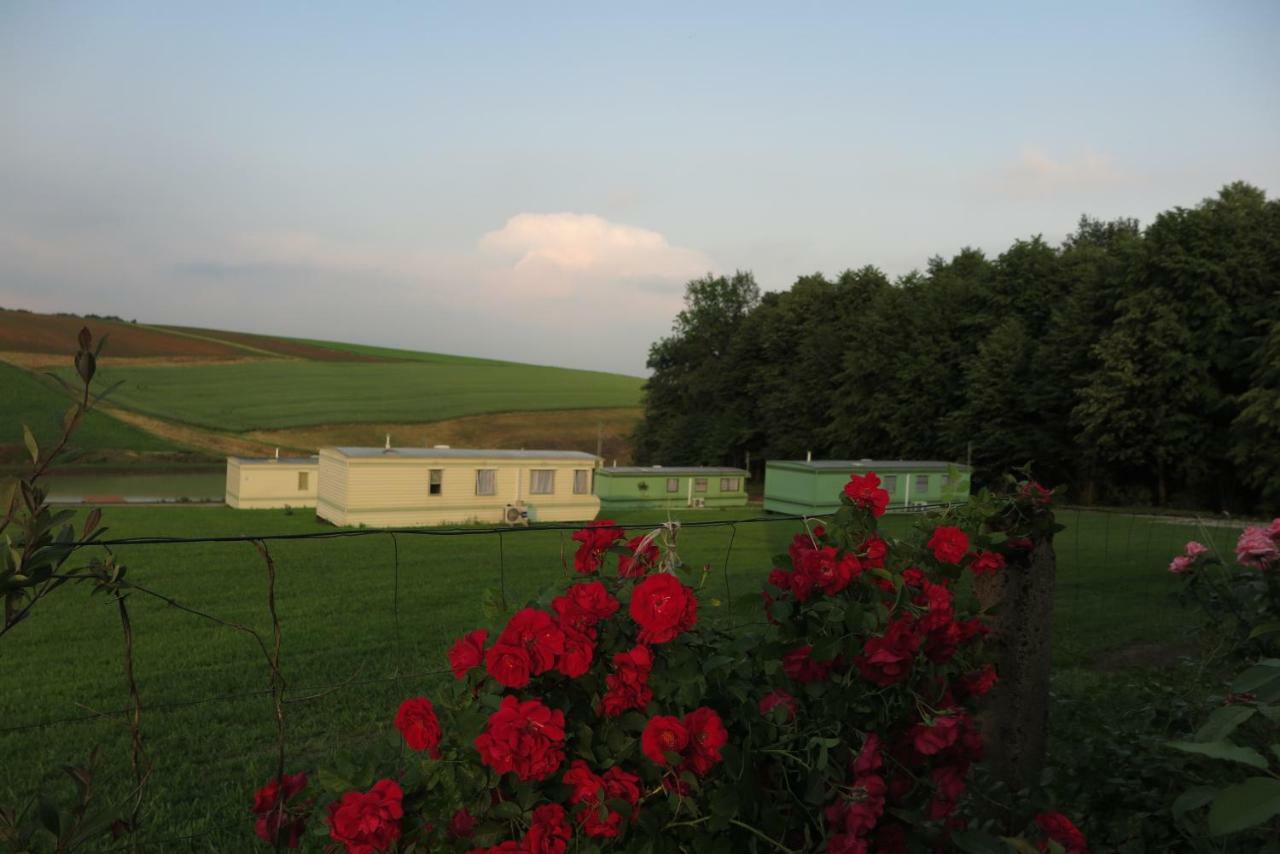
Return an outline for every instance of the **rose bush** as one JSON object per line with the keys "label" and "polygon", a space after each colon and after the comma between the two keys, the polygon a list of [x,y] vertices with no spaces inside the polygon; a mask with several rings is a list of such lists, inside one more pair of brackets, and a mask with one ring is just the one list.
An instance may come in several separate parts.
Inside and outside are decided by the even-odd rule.
{"label": "rose bush", "polygon": [[969,579],[1027,566],[1029,538],[1044,535],[1052,493],[1026,484],[1003,499],[983,492],[968,506],[920,519],[915,534],[901,542],[878,532],[889,498],[875,474],[853,475],[829,521],[797,532],[786,555],[779,555],[763,590],[764,621],[730,632],[697,597],[711,570],[692,571],[678,561],[675,526],[632,538],[612,520],[594,523],[575,534],[574,575],[536,601],[458,639],[447,654],[454,679],[423,697],[409,697],[395,716],[409,759],[366,792],[352,791],[339,774],[317,774],[330,791],[327,821],[311,828],[350,852],[402,849],[466,852],[654,852],[996,850],[1084,851],[1083,837],[1063,815],[1023,816],[1029,839],[1004,842],[981,831],[994,825],[969,796],[970,773],[985,751],[977,709],[999,679],[983,647],[990,628],[970,589]]}

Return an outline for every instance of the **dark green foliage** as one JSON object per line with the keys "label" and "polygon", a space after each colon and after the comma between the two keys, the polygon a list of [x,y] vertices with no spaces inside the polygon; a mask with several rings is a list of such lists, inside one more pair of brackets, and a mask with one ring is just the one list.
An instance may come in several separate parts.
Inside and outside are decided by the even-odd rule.
{"label": "dark green foliage", "polygon": [[1280,202],[1238,182],[1197,206],[1164,212],[1143,231],[1136,221],[1082,218],[1075,233],[1056,248],[1039,237],[1018,241],[993,260],[970,248],[891,283],[873,266],[843,273],[834,282],[817,273],[800,277],[789,290],[759,295],[749,273],[694,282],[671,336],[653,345],[644,419],[636,435],[640,462],[744,464],[748,459],[816,457],[971,459],[980,483],[1029,460],[1045,482],[1070,484],[1072,494],[1085,501],[1139,501],[1240,511],[1280,507],[1280,261]]}

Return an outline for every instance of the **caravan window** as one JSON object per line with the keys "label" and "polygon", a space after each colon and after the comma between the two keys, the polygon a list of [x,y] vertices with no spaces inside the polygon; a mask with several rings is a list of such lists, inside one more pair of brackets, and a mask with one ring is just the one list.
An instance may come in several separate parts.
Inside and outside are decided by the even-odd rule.
{"label": "caravan window", "polygon": [[677,493],[679,490],[679,478],[668,478],[666,482],[666,493]]}
{"label": "caravan window", "polygon": [[538,495],[539,494],[545,495],[554,493],[555,489],[555,470],[530,470],[530,494]]}
{"label": "caravan window", "polygon": [[298,491],[306,491],[309,486],[309,472],[302,471],[298,473]]}
{"label": "caravan window", "polygon": [[574,494],[587,494],[590,490],[590,474],[589,470],[574,470],[574,486],[573,490]]}
{"label": "caravan window", "polygon": [[889,475],[884,477],[881,487],[891,494],[891,495],[896,492],[897,475]]}
{"label": "caravan window", "polygon": [[707,492],[708,482],[707,478],[696,478],[694,482],[694,491],[698,493],[703,493]]}
{"label": "caravan window", "polygon": [[917,493],[927,493],[929,488],[929,476],[926,474],[922,475],[917,475],[915,481],[915,489]]}
{"label": "caravan window", "polygon": [[496,469],[476,470],[476,496],[489,496],[496,495]]}
{"label": "caravan window", "polygon": [[441,495],[442,491],[442,480],[443,470],[437,469],[429,470],[429,495],[436,496]]}
{"label": "caravan window", "polygon": [[739,489],[739,478],[721,478],[720,485],[720,489],[722,493],[735,492]]}

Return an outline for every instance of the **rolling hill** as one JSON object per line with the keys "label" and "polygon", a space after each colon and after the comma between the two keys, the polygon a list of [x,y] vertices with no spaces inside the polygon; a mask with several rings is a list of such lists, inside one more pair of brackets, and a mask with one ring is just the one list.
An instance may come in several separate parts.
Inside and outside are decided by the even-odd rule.
{"label": "rolling hill", "polygon": [[42,402],[50,404],[53,428],[67,404],[64,392],[42,373],[53,372],[75,383],[71,360],[77,329],[86,324],[96,337],[108,336],[96,387],[115,387],[95,422],[94,448],[155,454],[183,449],[200,451],[210,458],[228,453],[268,453],[275,446],[308,451],[337,438],[386,431],[413,445],[428,435],[441,442],[465,436],[470,443],[502,447],[545,446],[594,450],[599,432],[607,456],[628,459],[627,438],[638,417],[642,379],[622,375],[366,345],[104,319],[0,310],[0,388],[0,403],[21,394],[23,406],[0,406],[0,443],[21,442],[21,423],[34,421]]}

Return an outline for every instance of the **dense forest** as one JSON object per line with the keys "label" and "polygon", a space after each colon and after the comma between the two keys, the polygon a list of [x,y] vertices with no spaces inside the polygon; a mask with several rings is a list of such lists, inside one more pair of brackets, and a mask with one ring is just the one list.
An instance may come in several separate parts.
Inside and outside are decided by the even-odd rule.
{"label": "dense forest", "polygon": [[1067,486],[1072,499],[1086,503],[1151,504],[1233,511],[1280,509],[1280,203],[1253,186],[1237,182],[1196,206],[1163,212],[1144,230],[1136,220],[1101,221],[1086,217],[1060,247],[1036,237],[1017,241],[994,260],[971,248],[892,281],[873,266],[848,270],[832,280],[820,274],[803,275],[787,291],[761,293],[750,272],[691,281],[672,334],[651,346],[644,418],[635,435],[637,461],[668,464],[731,464],[795,457],[967,459],[971,455],[977,481],[1028,462],[1039,479]]}

